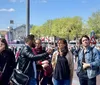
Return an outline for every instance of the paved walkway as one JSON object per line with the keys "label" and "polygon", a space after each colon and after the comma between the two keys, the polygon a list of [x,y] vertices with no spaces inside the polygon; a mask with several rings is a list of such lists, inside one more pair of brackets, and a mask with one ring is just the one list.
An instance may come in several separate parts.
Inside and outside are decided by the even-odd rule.
{"label": "paved walkway", "polygon": [[79,82],[78,78],[76,74],[76,71],[74,71],[74,73],[72,85],[80,85]]}

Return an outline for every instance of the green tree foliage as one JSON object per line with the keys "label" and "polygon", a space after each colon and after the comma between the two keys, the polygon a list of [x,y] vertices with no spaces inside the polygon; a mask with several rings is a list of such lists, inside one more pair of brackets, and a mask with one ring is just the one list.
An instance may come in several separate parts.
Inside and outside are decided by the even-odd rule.
{"label": "green tree foliage", "polygon": [[42,25],[40,29],[41,29],[41,32],[43,36],[50,36],[51,34],[51,28],[52,24],[51,26],[52,20],[47,20],[47,22]]}
{"label": "green tree foliage", "polygon": [[39,31],[40,32],[39,28],[41,27],[39,26],[33,26],[30,31],[30,33],[34,34],[35,36],[39,36],[40,35]]}
{"label": "green tree foliage", "polygon": [[81,34],[82,30],[82,19],[79,17],[78,16],[71,18],[71,19],[69,27],[71,29],[69,29],[71,36],[70,35],[71,39],[76,37],[77,39],[78,37],[78,35]]}
{"label": "green tree foliage", "polygon": [[73,18],[67,17],[63,18],[59,18],[52,20],[46,20],[48,21],[41,26],[33,26],[31,30],[31,33],[37,36],[55,36],[63,38],[71,38],[71,39],[75,37],[80,33],[81,35],[82,27],[82,19],[80,17],[76,16],[77,17],[71,17]]}
{"label": "green tree foliage", "polygon": [[83,22],[82,29],[80,36],[86,34],[86,35],[90,35],[90,30],[87,23],[84,24]]}
{"label": "green tree foliage", "polygon": [[93,30],[97,33],[95,34],[100,34],[100,10],[97,11],[93,13],[92,12],[91,18],[90,16],[88,20],[88,24],[91,32],[92,29]]}

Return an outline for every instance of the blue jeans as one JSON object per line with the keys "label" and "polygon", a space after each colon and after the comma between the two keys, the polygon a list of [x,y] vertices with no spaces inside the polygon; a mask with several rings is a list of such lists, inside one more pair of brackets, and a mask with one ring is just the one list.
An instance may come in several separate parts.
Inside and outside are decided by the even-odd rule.
{"label": "blue jeans", "polygon": [[29,82],[29,85],[37,85],[37,82],[35,78],[31,78]]}
{"label": "blue jeans", "polygon": [[53,85],[70,85],[70,80],[57,80],[53,78],[52,79]]}

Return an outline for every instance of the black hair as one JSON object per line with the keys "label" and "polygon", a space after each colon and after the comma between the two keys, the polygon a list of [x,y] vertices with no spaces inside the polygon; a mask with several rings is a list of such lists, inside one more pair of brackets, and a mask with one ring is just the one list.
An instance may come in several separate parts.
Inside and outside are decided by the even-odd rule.
{"label": "black hair", "polygon": [[5,44],[5,49],[8,49],[8,44],[5,38],[1,38],[0,41]]}
{"label": "black hair", "polygon": [[82,44],[82,41],[83,37],[87,38],[89,41],[89,37],[86,35],[82,35],[81,39],[80,40],[80,44]]}
{"label": "black hair", "polygon": [[34,40],[34,35],[30,34],[32,35],[28,35],[25,39],[25,43],[26,43],[31,40]]}

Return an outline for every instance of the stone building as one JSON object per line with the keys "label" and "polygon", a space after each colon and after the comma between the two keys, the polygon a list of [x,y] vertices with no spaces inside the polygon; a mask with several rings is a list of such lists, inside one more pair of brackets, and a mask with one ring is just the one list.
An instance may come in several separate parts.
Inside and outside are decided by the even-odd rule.
{"label": "stone building", "polygon": [[18,27],[17,27],[14,29],[13,30],[12,34],[13,32],[13,40],[19,40],[24,39],[24,38],[26,35],[26,25],[22,25]]}
{"label": "stone building", "polygon": [[[16,41],[23,41],[23,40],[26,35],[26,25],[24,24],[22,25],[17,27],[13,29],[14,28],[10,27],[8,29],[9,31],[7,33],[7,39],[9,42]],[[32,27],[31,25],[30,28]]]}

